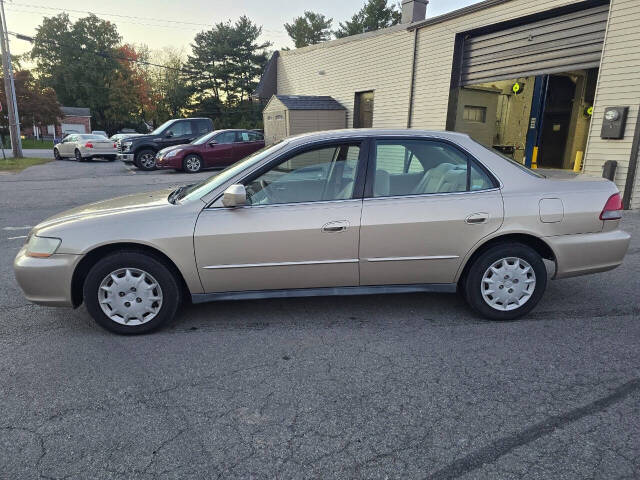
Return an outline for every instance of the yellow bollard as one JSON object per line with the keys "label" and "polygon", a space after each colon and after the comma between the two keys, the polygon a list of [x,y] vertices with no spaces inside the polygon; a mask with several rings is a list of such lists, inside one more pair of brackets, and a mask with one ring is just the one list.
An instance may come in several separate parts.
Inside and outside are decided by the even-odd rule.
{"label": "yellow bollard", "polygon": [[538,147],[536,146],[534,146],[532,156],[531,168],[533,169],[537,169],[539,167],[537,167]]}
{"label": "yellow bollard", "polygon": [[574,172],[581,172],[582,168],[582,164],[584,153],[583,151],[577,151],[573,169]]}

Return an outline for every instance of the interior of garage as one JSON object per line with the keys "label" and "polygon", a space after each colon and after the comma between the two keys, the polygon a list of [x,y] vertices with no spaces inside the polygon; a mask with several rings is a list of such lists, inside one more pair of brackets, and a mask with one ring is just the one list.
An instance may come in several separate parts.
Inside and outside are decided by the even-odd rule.
{"label": "interior of garage", "polygon": [[459,88],[455,127],[456,131],[467,133],[476,140],[509,156],[520,163],[545,168],[570,169],[580,165],[586,147],[597,79],[598,69],[594,68],[547,75],[531,76],[464,86]]}

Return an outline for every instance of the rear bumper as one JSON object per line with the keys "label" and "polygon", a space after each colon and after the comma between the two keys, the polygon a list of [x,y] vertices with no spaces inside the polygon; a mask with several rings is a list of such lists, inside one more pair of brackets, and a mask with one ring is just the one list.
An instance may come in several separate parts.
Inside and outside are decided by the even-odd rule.
{"label": "rear bumper", "polygon": [[133,163],[134,159],[134,155],[132,154],[126,154],[118,153],[116,156],[117,159],[126,163]]}
{"label": "rear bumper", "polygon": [[544,239],[551,247],[556,257],[556,272],[554,278],[563,278],[606,271],[618,267],[623,261],[630,243],[630,234],[620,230],[615,231],[594,233],[545,237]]}
{"label": "rear bumper", "polygon": [[75,267],[81,256],[66,254],[55,254],[47,258],[34,258],[26,256],[26,247],[22,247],[14,261],[14,271],[16,279],[28,300],[37,304],[52,306],[73,306],[71,290],[72,278]]}

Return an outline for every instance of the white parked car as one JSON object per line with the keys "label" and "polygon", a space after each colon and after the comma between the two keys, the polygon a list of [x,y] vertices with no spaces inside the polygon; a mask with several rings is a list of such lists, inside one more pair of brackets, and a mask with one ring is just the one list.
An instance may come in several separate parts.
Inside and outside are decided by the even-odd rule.
{"label": "white parked car", "polygon": [[71,134],[63,138],[61,142],[55,145],[53,151],[55,159],[59,160],[63,158],[74,158],[79,161],[84,161],[90,159],[99,157],[108,159],[110,161],[114,161],[116,157],[117,149],[116,143],[101,135],[89,134]]}

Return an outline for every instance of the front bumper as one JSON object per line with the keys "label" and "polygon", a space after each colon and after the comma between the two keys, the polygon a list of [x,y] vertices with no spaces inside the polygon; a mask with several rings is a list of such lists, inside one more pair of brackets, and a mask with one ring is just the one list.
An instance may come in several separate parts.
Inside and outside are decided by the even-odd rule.
{"label": "front bumper", "polygon": [[128,154],[118,153],[116,157],[119,160],[126,163],[133,163],[134,161],[134,155],[132,154]]}
{"label": "front bumper", "polygon": [[47,258],[35,258],[26,256],[26,246],[24,246],[17,255],[14,261],[14,272],[16,280],[23,291],[27,300],[37,304],[52,306],[73,306],[71,290],[73,272],[81,256],[68,254],[55,254]]}
{"label": "front bumper", "polygon": [[606,271],[618,267],[623,261],[628,249],[631,237],[628,233],[621,230],[612,230],[614,231],[583,234],[553,236],[544,238],[552,249],[556,257],[556,273],[554,278],[563,278]]}
{"label": "front bumper", "polygon": [[156,156],[156,167],[160,169],[164,168],[171,169],[176,169],[182,168],[182,162],[183,158],[178,156],[169,157],[169,158],[166,157]]}

